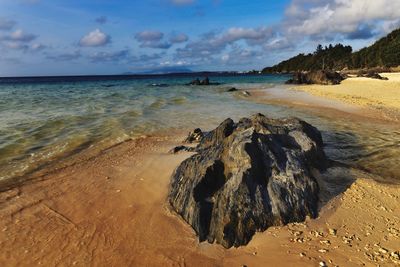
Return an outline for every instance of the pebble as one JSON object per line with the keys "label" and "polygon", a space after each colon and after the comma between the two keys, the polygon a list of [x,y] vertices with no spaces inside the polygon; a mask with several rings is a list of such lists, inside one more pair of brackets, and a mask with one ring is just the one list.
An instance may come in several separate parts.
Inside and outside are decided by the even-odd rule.
{"label": "pebble", "polygon": [[330,228],[329,231],[330,234],[336,236],[337,232],[337,230],[332,228]]}
{"label": "pebble", "polygon": [[329,251],[325,249],[324,249],[319,249],[318,252],[323,253],[325,253]]}
{"label": "pebble", "polygon": [[329,245],[332,243],[328,240],[321,240],[320,243],[323,244]]}
{"label": "pebble", "polygon": [[300,257],[305,257],[307,255],[304,253],[300,253],[300,255],[299,253]]}
{"label": "pebble", "polygon": [[118,190],[115,191],[118,193],[120,193],[122,191],[118,189]]}
{"label": "pebble", "polygon": [[320,261],[322,262],[319,262],[319,266],[322,267],[327,267],[326,263],[324,261]]}
{"label": "pebble", "polygon": [[388,250],[384,248],[379,248],[378,251],[384,254],[388,253]]}
{"label": "pebble", "polygon": [[390,255],[391,257],[397,260],[400,260],[400,252],[391,252]]}

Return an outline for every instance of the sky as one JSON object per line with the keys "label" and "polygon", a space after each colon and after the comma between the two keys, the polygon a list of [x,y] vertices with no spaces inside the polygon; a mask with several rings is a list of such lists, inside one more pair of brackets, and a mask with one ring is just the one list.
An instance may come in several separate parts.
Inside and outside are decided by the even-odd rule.
{"label": "sky", "polygon": [[165,72],[189,69],[193,71],[245,71],[270,66],[299,53],[312,52],[320,42],[324,45],[339,43],[350,45],[356,50],[370,44],[400,26],[400,0],[250,0],[33,0],[0,0],[0,76],[92,75],[155,72]]}

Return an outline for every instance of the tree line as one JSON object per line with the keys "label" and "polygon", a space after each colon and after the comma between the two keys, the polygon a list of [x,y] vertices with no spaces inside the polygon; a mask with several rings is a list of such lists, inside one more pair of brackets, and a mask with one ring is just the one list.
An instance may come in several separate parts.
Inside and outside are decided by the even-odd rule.
{"label": "tree line", "polygon": [[349,69],[360,69],[380,67],[387,68],[400,66],[400,29],[397,29],[379,40],[372,45],[355,52],[353,52],[352,46],[346,46],[339,44],[326,46],[318,45],[315,52],[307,54],[302,53],[296,56],[271,67],[264,68],[262,72],[265,73],[273,73],[320,70],[341,70],[346,68]]}

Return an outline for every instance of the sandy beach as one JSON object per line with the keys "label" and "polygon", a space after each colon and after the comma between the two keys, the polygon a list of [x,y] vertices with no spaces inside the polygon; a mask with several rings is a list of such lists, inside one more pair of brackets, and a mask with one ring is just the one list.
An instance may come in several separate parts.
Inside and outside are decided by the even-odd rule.
{"label": "sandy beach", "polygon": [[309,93],[313,95],[329,99],[337,100],[345,103],[365,108],[373,109],[382,115],[384,118],[398,121],[400,117],[400,73],[381,73],[381,76],[388,78],[390,80],[380,80],[361,77],[351,77],[345,80],[339,85],[332,86],[314,85],[308,85],[292,87],[293,90],[301,91]]}
{"label": "sandy beach", "polygon": [[0,0],[0,267],[64,266],[129,267],[400,267],[400,1],[381,0],[325,1],[311,0],[263,1],[181,0],[135,1]]}
{"label": "sandy beach", "polygon": [[[1,187],[0,200],[0,265],[5,266],[170,266],[263,266],[267,263],[271,266],[380,266],[398,266],[400,262],[399,244],[400,240],[400,209],[397,204],[400,199],[400,185],[379,183],[368,174],[354,169],[331,168],[328,173],[318,177],[321,190],[319,215],[317,219],[308,219],[303,223],[294,223],[281,227],[273,227],[262,233],[257,233],[246,247],[226,249],[217,244],[199,243],[194,230],[170,209],[166,200],[172,171],[192,153],[168,154],[171,148],[180,144],[188,132],[177,129],[151,136],[145,136],[121,143],[103,151],[90,155],[84,150],[63,161],[46,166],[24,177],[25,182]],[[395,113],[386,112],[399,110],[400,74],[389,74],[389,81],[381,81],[362,78],[351,78],[336,86],[299,86],[294,88],[258,90],[251,91],[250,101],[307,107],[321,114],[357,119],[392,120]],[[382,109],[386,117],[382,117]]]}
{"label": "sandy beach", "polygon": [[198,242],[193,230],[169,209],[166,200],[170,176],[175,167],[191,153],[168,155],[167,150],[183,141],[184,133],[175,135],[143,138],[123,143],[71,166],[58,169],[46,174],[46,169],[32,175],[31,181],[0,193],[0,265],[5,266],[161,266],[263,266],[267,263],[273,266],[318,266],[321,261],[330,266],[394,266],[400,263],[398,245],[400,240],[399,223],[399,208],[400,188],[396,185],[383,185],[361,176],[356,180],[334,180],[333,183],[341,184],[343,194],[329,192],[329,180],[320,183],[323,193],[319,218],[301,223],[272,228],[257,234],[247,246],[226,250],[221,246]]}

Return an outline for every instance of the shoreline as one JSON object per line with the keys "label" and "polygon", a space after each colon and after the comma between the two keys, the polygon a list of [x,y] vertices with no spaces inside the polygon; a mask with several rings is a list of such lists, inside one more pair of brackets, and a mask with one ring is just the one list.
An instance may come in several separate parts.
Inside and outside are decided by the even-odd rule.
{"label": "shoreline", "polygon": [[400,121],[400,73],[381,73],[380,75],[389,79],[390,80],[380,80],[362,77],[350,77],[342,82],[341,84],[332,86],[316,85],[303,85],[292,87],[290,87],[291,90],[305,92],[315,96],[321,97],[325,99],[335,100],[366,110],[373,110],[383,118],[390,121]]}
{"label": "shoreline", "polygon": [[[155,136],[129,141],[111,148],[95,157],[44,175],[41,179],[31,181],[9,190],[0,193],[0,241],[3,248],[0,253],[0,264],[9,266],[61,264],[65,265],[86,266],[90,264],[105,266],[126,264],[175,266],[180,265],[195,266],[199,264],[206,266],[261,266],[266,263],[282,265],[283,257],[287,266],[317,266],[321,260],[332,266],[357,266],[362,263],[368,264],[379,263],[381,259],[388,264],[394,264],[391,253],[397,253],[395,249],[400,236],[393,226],[399,219],[395,216],[400,210],[395,204],[400,198],[400,186],[389,186],[361,177],[340,195],[334,194],[326,200],[316,220],[307,219],[305,223],[294,223],[281,227],[273,227],[262,233],[257,233],[247,246],[225,250],[222,246],[199,242],[193,230],[168,208],[166,201],[170,176],[174,168],[191,153],[172,155],[166,152],[181,141],[185,135]],[[336,229],[336,235],[329,234],[329,229]],[[322,191],[330,187],[321,183]],[[364,218],[361,224],[358,218]],[[60,247],[56,252],[53,247]],[[372,224],[374,229],[368,230]]]}
{"label": "shoreline", "polygon": [[[216,244],[199,243],[193,229],[178,216],[170,210],[166,200],[171,174],[178,165],[192,153],[168,154],[170,149],[181,143],[185,136],[186,130],[164,132],[122,142],[89,156],[85,150],[50,167],[46,167],[28,175],[29,179],[5,190],[0,190],[0,243],[3,248],[0,253],[0,264],[5,266],[52,265],[85,266],[89,265],[104,266],[135,265],[160,266],[265,266],[266,261],[273,266],[317,266],[323,261],[329,266],[351,266],[384,264],[391,267],[400,264],[400,253],[396,246],[400,240],[399,219],[400,208],[396,204],[400,199],[400,185],[379,183],[361,171],[332,169],[328,174],[331,179],[321,178],[321,207],[318,218],[300,223],[293,223],[280,227],[272,227],[262,233],[257,233],[246,247],[226,249]],[[310,103],[301,103],[295,94],[292,102],[278,94],[274,99],[255,99],[260,102],[267,101],[284,105],[298,105],[326,112],[382,122],[382,118],[373,112],[365,114],[365,109],[345,104],[339,105],[340,109],[333,108],[338,102],[321,102],[324,106],[312,105],[315,99],[311,98]],[[249,100],[261,96],[266,92],[254,90]]]}

